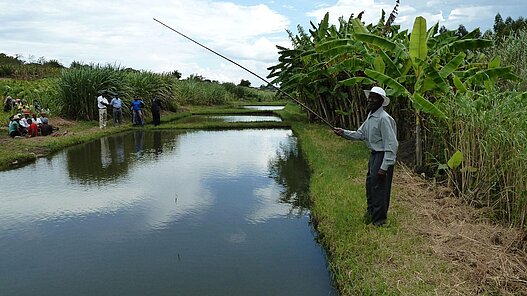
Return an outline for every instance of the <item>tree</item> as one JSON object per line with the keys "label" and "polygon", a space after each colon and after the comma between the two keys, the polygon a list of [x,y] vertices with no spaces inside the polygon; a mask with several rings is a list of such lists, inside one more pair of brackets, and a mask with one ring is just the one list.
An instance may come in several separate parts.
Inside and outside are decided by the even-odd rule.
{"label": "tree", "polygon": [[251,82],[248,80],[241,79],[240,84],[239,82],[239,86],[251,87],[249,86],[251,86]]}
{"label": "tree", "polygon": [[456,32],[456,35],[460,37],[463,37],[469,33],[467,29],[466,29],[464,25],[460,24]]}
{"label": "tree", "polygon": [[502,32],[504,28],[505,24],[504,25],[503,19],[500,13],[496,14],[495,18],[494,27],[493,25],[494,33],[497,35],[502,35]]}
{"label": "tree", "polygon": [[20,57],[16,56],[14,57],[6,55],[7,54],[1,53],[0,54],[0,65],[8,65],[6,64],[15,65],[22,65],[23,63],[23,61],[18,58]]}
{"label": "tree", "polygon": [[182,76],[181,72],[177,71],[179,70],[175,70],[169,73],[169,75],[170,75],[176,78],[176,79],[180,79]]}

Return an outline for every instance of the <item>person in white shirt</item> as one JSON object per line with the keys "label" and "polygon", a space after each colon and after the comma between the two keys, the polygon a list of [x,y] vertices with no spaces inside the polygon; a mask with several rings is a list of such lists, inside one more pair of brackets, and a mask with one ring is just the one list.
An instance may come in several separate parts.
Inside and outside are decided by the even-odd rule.
{"label": "person in white shirt", "polygon": [[393,172],[398,147],[396,122],[384,109],[390,101],[383,89],[379,87],[373,87],[370,91],[366,90],[365,93],[368,99],[367,112],[368,110],[368,116],[365,122],[355,131],[346,130],[341,128],[335,128],[334,132],[338,135],[350,140],[360,140],[364,141],[371,152],[369,160],[366,183],[367,210],[364,216],[364,222],[367,224],[372,223],[376,226],[380,226],[386,223],[389,205]]}
{"label": "person in white shirt", "polygon": [[105,93],[104,92],[100,92],[98,97],[97,98],[97,105],[99,112],[99,126],[101,129],[105,127],[106,127],[107,121],[107,108],[109,105],[108,101],[105,97]]}

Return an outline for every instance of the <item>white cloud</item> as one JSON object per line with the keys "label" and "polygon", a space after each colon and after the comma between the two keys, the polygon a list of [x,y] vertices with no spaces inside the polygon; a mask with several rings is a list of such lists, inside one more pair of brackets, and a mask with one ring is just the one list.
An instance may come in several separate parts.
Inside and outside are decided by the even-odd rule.
{"label": "white cloud", "polygon": [[[58,60],[67,66],[73,61],[118,64],[127,67],[157,71],[180,71],[184,77],[197,72],[208,78],[220,78],[224,81],[239,82],[240,76],[259,84],[258,79],[235,66],[230,67],[224,66],[226,62],[155,22],[154,17],[214,50],[236,61],[263,76],[267,75],[266,67],[277,63],[276,44],[290,47],[285,30],[296,31],[297,24],[309,29],[309,21],[319,22],[326,12],[330,13],[330,21],[335,25],[341,16],[348,17],[364,11],[363,22],[378,23],[382,9],[389,15],[396,1],[385,0],[293,1],[266,1],[250,5],[241,0],[220,1],[204,0],[137,0],[133,1],[115,0],[102,1],[86,0],[81,2],[61,0],[2,0],[0,4],[0,44],[4,53],[40,56]],[[416,16],[425,16],[429,27],[438,21],[450,29],[455,29],[462,23],[469,30],[479,26],[484,30],[492,28],[495,14],[499,12],[504,18],[508,16],[515,18],[527,15],[527,6],[524,1],[467,0],[462,2],[450,0],[402,1],[396,23],[405,28],[411,28]]]}
{"label": "white cloud", "polygon": [[[284,33],[289,24],[288,19],[262,4],[256,5],[240,5],[230,2],[218,2],[205,0],[191,1],[174,0],[169,2],[160,0],[146,1],[91,1],[75,2],[62,0],[54,1],[47,0],[37,1],[20,0],[7,3],[0,3],[0,15],[3,23],[0,29],[0,43],[4,45],[2,52],[13,55],[17,54],[43,56],[49,59],[56,59],[68,66],[74,60],[88,62],[118,64],[127,67],[157,71],[171,71],[176,69],[186,75],[210,66],[210,72],[216,72],[219,62],[206,65],[201,62],[206,59],[211,60],[208,53],[154,21],[154,17],[203,44],[233,59],[250,59],[252,64],[266,63],[277,58],[275,47],[267,36],[279,33]],[[217,76],[229,82],[233,79],[232,72]],[[248,73],[243,75],[247,79]],[[169,65],[180,66],[175,68]],[[236,70],[240,73],[244,70]]]}
{"label": "white cloud", "polygon": [[323,18],[326,12],[328,11],[333,24],[337,23],[339,17],[343,16],[347,19],[352,13],[356,16],[364,11],[362,20],[366,23],[377,23],[380,18],[382,9],[384,9],[388,15],[396,4],[379,4],[372,0],[339,0],[335,5],[328,7],[324,7],[307,13],[308,16],[315,17],[319,21]]}

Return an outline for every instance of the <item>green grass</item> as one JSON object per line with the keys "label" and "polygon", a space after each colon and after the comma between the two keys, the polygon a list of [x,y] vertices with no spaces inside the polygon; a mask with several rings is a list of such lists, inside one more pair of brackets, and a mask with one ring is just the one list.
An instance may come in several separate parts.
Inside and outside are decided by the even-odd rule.
{"label": "green grass", "polygon": [[362,217],[366,208],[365,187],[365,178],[367,167],[368,151],[362,142],[351,142],[338,137],[326,126],[306,123],[296,107],[289,106],[283,111],[279,112],[286,121],[290,121],[294,131],[308,160],[312,173],[310,187],[310,195],[313,202],[312,214],[316,223],[320,242],[329,251],[329,265],[334,274],[336,284],[342,295],[414,295],[449,294],[441,288],[441,281],[449,281],[451,266],[433,256],[424,239],[401,226],[401,221],[412,221],[412,212],[399,203],[397,197],[398,187],[393,190],[388,223],[386,227],[378,228],[362,223]]}

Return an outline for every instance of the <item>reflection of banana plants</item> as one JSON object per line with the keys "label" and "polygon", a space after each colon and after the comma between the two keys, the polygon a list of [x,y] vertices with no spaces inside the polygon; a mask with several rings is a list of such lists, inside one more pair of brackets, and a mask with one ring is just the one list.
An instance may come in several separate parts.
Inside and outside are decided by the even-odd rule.
{"label": "reflection of banana plants", "polygon": [[284,188],[280,195],[279,201],[282,203],[287,203],[291,205],[290,212],[300,215],[306,212],[310,207],[310,201],[308,192],[310,179],[310,173],[308,165],[306,161],[296,147],[298,145],[290,145],[281,147],[280,151],[277,151],[276,157],[269,162],[269,172],[271,177]]}

